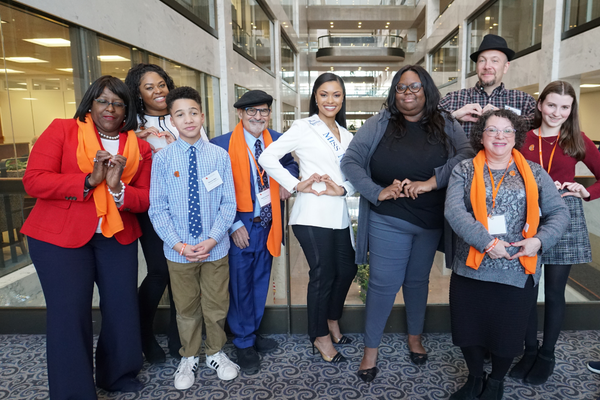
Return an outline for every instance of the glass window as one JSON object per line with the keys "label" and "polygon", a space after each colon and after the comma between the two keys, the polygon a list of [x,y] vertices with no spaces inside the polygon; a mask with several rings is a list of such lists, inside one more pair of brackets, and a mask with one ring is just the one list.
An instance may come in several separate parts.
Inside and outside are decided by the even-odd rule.
{"label": "glass window", "polygon": [[101,75],[111,75],[119,78],[124,81],[128,71],[132,67],[131,56],[131,48],[127,46],[115,43],[103,38],[98,38],[99,48],[99,53],[98,58],[100,62],[101,70]]}
{"label": "glass window", "polygon": [[282,80],[296,90],[296,83],[295,60],[295,54],[292,48],[287,39],[282,34],[281,39],[281,66]]}
{"label": "glass window", "polygon": [[440,0],[439,3],[439,14],[440,16],[451,6],[454,1],[455,0]]}
{"label": "glass window", "polygon": [[266,13],[255,0],[232,0],[232,18],[233,40],[235,46],[253,59],[260,65],[267,69],[273,71],[272,60],[272,46],[271,41],[272,23]]}
{"label": "glass window", "polygon": [[296,118],[295,117],[295,107],[286,103],[282,103],[282,113],[281,111],[282,119],[282,133],[286,132],[291,126]]}
{"label": "glass window", "polygon": [[[294,22],[295,12],[294,4],[295,0],[280,0],[280,2],[289,20],[293,27]],[[282,25],[286,28],[287,28],[287,23],[282,21]]]}
{"label": "glass window", "polygon": [[457,31],[436,50],[430,55],[431,59],[431,75],[435,83],[438,87],[450,84],[456,81],[458,76],[458,31]]}
{"label": "glass window", "polygon": [[[216,30],[217,29],[216,14],[216,0],[161,0],[184,15],[188,12],[195,17],[199,18],[204,23]],[[194,22],[192,17],[186,16]]]}
{"label": "glass window", "polygon": [[[518,53],[541,43],[543,4],[543,0],[503,0],[496,1],[468,24],[468,55],[476,51],[484,36],[489,33],[501,36],[507,41],[508,47]],[[475,62],[469,61],[468,72],[475,72]]]}
{"label": "glass window", "polygon": [[240,99],[245,93],[249,91],[249,89],[245,88],[236,84],[235,83],[234,88],[236,99],[236,101]]}
{"label": "glass window", "polygon": [[564,3],[564,32],[596,19],[600,18],[600,2],[596,0],[566,0]]}
{"label": "glass window", "polygon": [[3,57],[0,69],[0,277],[31,263],[25,237],[19,232],[26,217],[35,203],[35,199],[10,190],[10,184],[2,182],[2,178],[18,178],[23,176],[31,147],[35,141],[55,118],[72,118],[76,110],[69,27],[5,5],[0,5],[2,45]]}
{"label": "glass window", "polygon": [[189,86],[196,89],[200,93],[205,120],[204,127],[209,138],[214,137],[216,133],[221,134],[220,105],[219,95],[220,91],[218,78],[212,76],[180,64],[162,57],[150,54],[148,58],[150,63],[160,65],[169,75],[173,80],[176,87],[183,86]]}

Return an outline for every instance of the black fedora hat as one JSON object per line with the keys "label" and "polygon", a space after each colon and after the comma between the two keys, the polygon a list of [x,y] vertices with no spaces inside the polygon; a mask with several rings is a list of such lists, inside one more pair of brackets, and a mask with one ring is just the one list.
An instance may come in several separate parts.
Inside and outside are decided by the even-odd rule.
{"label": "black fedora hat", "polygon": [[508,61],[512,60],[515,54],[515,52],[509,48],[508,48],[506,40],[500,36],[492,34],[487,34],[483,39],[480,45],[478,50],[470,55],[470,57],[473,62],[477,62],[477,59],[480,53],[487,50],[497,50],[503,52],[507,57]]}

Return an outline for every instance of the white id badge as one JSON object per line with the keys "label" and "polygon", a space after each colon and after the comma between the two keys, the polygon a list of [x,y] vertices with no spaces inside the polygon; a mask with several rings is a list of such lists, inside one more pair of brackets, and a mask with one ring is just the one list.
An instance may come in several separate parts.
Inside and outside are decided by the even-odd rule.
{"label": "white id badge", "polygon": [[507,233],[506,226],[505,215],[496,215],[494,216],[488,217],[488,231],[490,235],[501,235]]}
{"label": "white id badge", "polygon": [[212,191],[215,188],[223,184],[223,182],[217,170],[215,170],[215,171],[203,178],[202,177],[202,181],[206,188],[208,192]]}
{"label": "white id badge", "polygon": [[258,197],[259,204],[261,208],[271,203],[271,201],[270,188],[258,193],[257,199]]}

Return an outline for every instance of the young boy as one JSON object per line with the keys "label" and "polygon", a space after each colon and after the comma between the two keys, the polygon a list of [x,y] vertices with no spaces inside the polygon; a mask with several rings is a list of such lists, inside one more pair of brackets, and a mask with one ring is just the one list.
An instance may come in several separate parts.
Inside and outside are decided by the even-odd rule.
{"label": "young boy", "polygon": [[238,376],[239,367],[228,359],[222,349],[226,341],[224,326],[228,310],[229,300],[228,230],[232,224],[236,213],[236,200],[230,160],[226,151],[201,139],[201,128],[204,121],[199,93],[191,87],[181,87],[170,91],[166,100],[172,123],[180,133],[180,139],[155,154],[152,169],[149,216],[157,233],[164,242],[164,250],[168,264],[173,296],[177,311],[177,320],[182,346],[179,352],[182,357],[174,379],[174,386],[181,391],[193,386],[202,339],[202,321],[206,326],[206,366],[216,370],[219,379],[230,380]]}

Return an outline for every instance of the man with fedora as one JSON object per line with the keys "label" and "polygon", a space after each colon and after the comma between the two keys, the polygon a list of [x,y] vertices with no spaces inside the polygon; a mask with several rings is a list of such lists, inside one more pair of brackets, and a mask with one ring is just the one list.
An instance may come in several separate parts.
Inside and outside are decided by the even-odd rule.
{"label": "man with fedora", "polygon": [[[258,353],[266,353],[276,349],[278,344],[275,340],[262,337],[257,332],[263,316],[268,290],[273,256],[279,256],[283,237],[282,212],[284,202],[291,194],[274,180],[269,178],[257,161],[266,147],[282,135],[268,128],[271,112],[272,96],[261,90],[253,90],[246,93],[234,104],[240,121],[232,132],[214,138],[210,142],[228,151],[231,161],[236,195],[237,211],[235,219],[230,231],[229,267],[230,271],[230,304],[227,320],[234,337],[233,342],[237,350],[237,362],[241,370],[250,374],[258,373],[260,361]],[[287,154],[279,161],[293,176],[298,177],[299,169],[291,154]]]}
{"label": "man with fedora", "polygon": [[440,107],[450,112],[461,124],[468,137],[472,126],[485,111],[501,108],[510,110],[522,116],[530,126],[533,121],[534,112],[536,105],[534,98],[527,93],[517,90],[507,90],[502,82],[503,75],[508,71],[510,61],[514,58],[515,52],[508,48],[506,40],[498,35],[488,34],[483,38],[478,50],[469,56],[476,64],[476,72],[479,80],[474,87],[448,93],[440,102]]}

